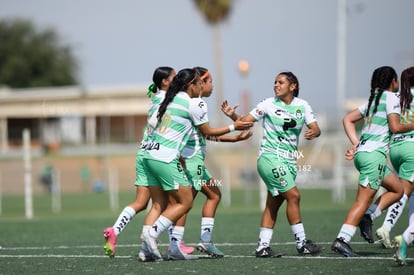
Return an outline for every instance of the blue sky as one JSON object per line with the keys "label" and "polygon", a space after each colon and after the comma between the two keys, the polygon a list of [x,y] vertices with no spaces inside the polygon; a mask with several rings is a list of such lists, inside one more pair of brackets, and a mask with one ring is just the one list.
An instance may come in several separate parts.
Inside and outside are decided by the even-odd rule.
{"label": "blue sky", "polygon": [[[213,32],[191,0],[124,0],[120,1],[110,0],[0,0],[0,18],[24,17],[33,21],[38,28],[52,27],[59,33],[64,43],[71,45],[81,65],[80,76],[82,83],[87,86],[99,86],[133,84],[150,84],[154,68],[168,64],[178,70],[186,67],[205,66],[215,73]],[[309,102],[317,114],[333,112],[336,106],[337,0],[292,0],[288,1],[270,0],[234,0],[234,7],[227,21],[220,24],[223,70],[223,96],[233,103],[240,102],[241,90],[249,90],[251,108],[261,100],[273,95],[273,83],[275,75],[280,71],[289,70],[298,76],[301,88],[300,96]],[[347,0],[347,60],[345,98],[368,97],[371,73],[375,67],[386,65],[392,66],[400,73],[404,68],[414,65],[414,36],[412,30],[414,0]],[[247,77],[241,78],[236,65],[242,58],[249,61],[251,69]],[[214,95],[208,100],[210,113],[214,114],[216,108]]]}

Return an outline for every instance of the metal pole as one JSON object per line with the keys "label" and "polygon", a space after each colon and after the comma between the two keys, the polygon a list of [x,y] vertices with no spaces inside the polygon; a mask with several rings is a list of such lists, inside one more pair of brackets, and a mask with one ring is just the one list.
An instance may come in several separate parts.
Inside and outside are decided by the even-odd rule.
{"label": "metal pole", "polygon": [[118,181],[118,172],[116,168],[108,168],[108,181],[109,193],[110,207],[113,211],[117,210],[119,206],[118,193],[119,193],[118,188],[119,190]]}
{"label": "metal pole", "polygon": [[2,214],[2,175],[0,172],[0,217]]}
{"label": "metal pole", "polygon": [[61,210],[61,192],[60,175],[60,171],[58,170],[54,170],[53,168],[52,173],[52,209],[53,213],[59,213]]}
{"label": "metal pole", "polygon": [[[223,75],[222,52],[222,48],[220,28],[219,24],[215,24],[213,27],[214,54],[214,59],[215,73],[214,77],[215,81],[215,86],[214,93],[216,100],[216,108],[219,109],[223,100],[223,91],[224,87],[223,80]],[[221,115],[217,115],[215,119],[218,126],[222,127],[223,120]]]}
{"label": "metal pole", "polygon": [[223,184],[222,188],[223,194],[223,205],[227,207],[231,206],[231,182],[230,169],[226,166],[221,166],[221,174],[223,178]]}
{"label": "metal pole", "polygon": [[[342,120],[342,116],[344,115],[345,91],[346,65],[346,42],[347,44],[346,33],[347,5],[346,0],[338,0],[338,8],[337,12],[338,20],[337,27],[338,29],[337,44],[337,108],[338,120]],[[345,201],[345,191],[343,169],[344,148],[342,148],[342,142],[338,142],[335,146],[334,155],[335,153],[334,176],[334,188],[332,196],[333,200],[337,202]],[[343,132],[340,127],[336,129],[337,141],[342,141]]]}
{"label": "metal pole", "polygon": [[32,219],[33,217],[33,198],[32,189],[31,160],[30,137],[30,132],[28,129],[24,129],[23,132],[23,147],[24,169],[24,175],[25,197],[25,215],[27,219]]}

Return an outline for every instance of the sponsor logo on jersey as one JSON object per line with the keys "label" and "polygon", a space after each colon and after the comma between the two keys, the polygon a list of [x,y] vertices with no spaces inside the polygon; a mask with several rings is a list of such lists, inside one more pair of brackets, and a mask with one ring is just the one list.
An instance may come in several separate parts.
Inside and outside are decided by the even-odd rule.
{"label": "sponsor logo on jersey", "polygon": [[144,149],[148,151],[151,150],[159,150],[160,148],[160,143],[151,141],[151,142],[148,143],[143,147],[140,148]]}
{"label": "sponsor logo on jersey", "polygon": [[256,109],[256,113],[258,116],[262,116],[264,112],[262,112],[264,111],[260,109]]}

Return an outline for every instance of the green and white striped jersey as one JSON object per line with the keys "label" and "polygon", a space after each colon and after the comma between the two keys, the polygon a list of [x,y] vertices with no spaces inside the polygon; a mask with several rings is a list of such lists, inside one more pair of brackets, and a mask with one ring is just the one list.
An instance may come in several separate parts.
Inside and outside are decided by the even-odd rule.
{"label": "green and white striped jersey", "polygon": [[146,153],[143,157],[154,159],[168,163],[174,159],[179,157],[183,148],[187,142],[194,127],[204,123],[203,119],[205,115],[204,107],[192,100],[186,92],[179,92],[168,106],[166,111],[157,127],[153,133],[151,141],[149,141],[146,147]]}
{"label": "green and white striped jersey", "polygon": [[376,113],[372,115],[374,107],[374,100],[370,107],[369,116],[366,116],[366,111],[368,107],[368,102],[358,108],[359,112],[364,118],[364,123],[361,132],[360,140],[356,150],[356,152],[362,151],[366,152],[379,151],[385,154],[388,152],[388,146],[392,132],[390,131],[388,121],[388,115],[393,113],[400,114],[400,104],[398,95],[396,93],[388,91],[384,91],[381,96]]}
{"label": "green and white striped jersey", "polygon": [[[205,157],[206,151],[206,141],[204,137],[197,127],[194,127],[187,142],[182,150],[181,155],[184,158],[191,158],[199,152]],[[201,98],[192,98],[191,100],[202,109],[203,113],[200,118],[200,122],[199,125],[209,122],[208,115],[208,108],[206,102]]]}
{"label": "green and white striped jersey", "polygon": [[[405,141],[414,142],[414,130],[409,132],[394,134],[392,137],[390,144],[390,147],[399,142]],[[414,118],[413,114],[414,110],[414,101],[412,101],[410,105],[410,109],[403,112],[400,117],[400,123],[403,124],[408,124],[414,122]],[[412,93],[414,99],[414,89],[411,89],[411,95]]]}
{"label": "green and white striped jersey", "polygon": [[143,138],[141,142],[140,148],[144,148],[149,140],[150,140],[154,130],[156,126],[156,119],[157,113],[159,106],[164,99],[165,97],[166,91],[162,90],[159,90],[151,99],[151,100],[148,111],[147,122],[146,126],[144,130]]}
{"label": "green and white striped jersey", "polygon": [[263,119],[263,124],[264,133],[259,152],[259,156],[264,152],[269,152],[274,153],[281,158],[294,163],[297,159],[298,154],[297,149],[299,137],[304,124],[308,125],[317,121],[309,104],[305,100],[295,97],[291,103],[292,104],[287,105],[277,97],[272,97],[264,100],[258,104],[250,113],[256,121]]}

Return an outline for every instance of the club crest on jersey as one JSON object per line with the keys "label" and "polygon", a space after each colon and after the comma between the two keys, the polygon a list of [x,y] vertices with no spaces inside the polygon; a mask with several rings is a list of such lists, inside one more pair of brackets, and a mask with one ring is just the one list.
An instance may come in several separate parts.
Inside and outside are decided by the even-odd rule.
{"label": "club crest on jersey", "polygon": [[301,110],[299,109],[297,110],[296,111],[296,118],[301,119],[303,116],[303,114]]}

